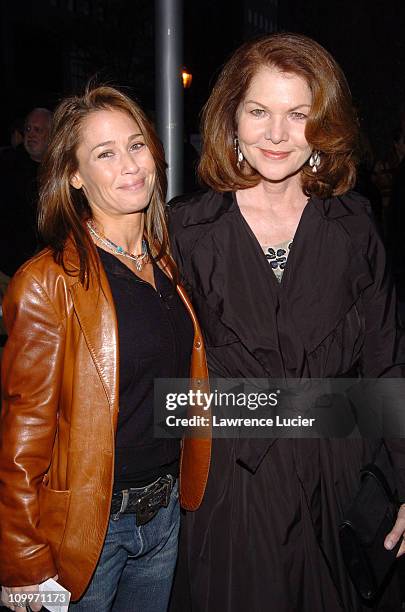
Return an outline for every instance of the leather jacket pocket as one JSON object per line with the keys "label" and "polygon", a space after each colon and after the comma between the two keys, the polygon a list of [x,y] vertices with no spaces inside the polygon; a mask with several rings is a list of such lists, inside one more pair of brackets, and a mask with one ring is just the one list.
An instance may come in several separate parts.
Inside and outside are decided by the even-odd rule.
{"label": "leather jacket pocket", "polygon": [[53,554],[57,554],[62,542],[65,530],[70,500],[70,490],[55,490],[48,487],[46,478],[40,487],[39,497],[40,517],[39,526],[46,538],[51,548]]}

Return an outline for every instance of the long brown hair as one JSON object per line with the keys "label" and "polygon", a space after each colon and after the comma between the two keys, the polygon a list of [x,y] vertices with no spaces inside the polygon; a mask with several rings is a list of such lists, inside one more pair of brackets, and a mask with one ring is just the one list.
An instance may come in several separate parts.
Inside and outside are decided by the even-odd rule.
{"label": "long brown hair", "polygon": [[237,112],[257,71],[263,66],[275,68],[283,72],[295,74],[305,79],[312,93],[312,104],[306,127],[306,139],[313,148],[321,152],[321,163],[315,175],[307,163],[301,170],[301,181],[304,192],[308,195],[314,194],[323,197],[342,194],[354,185],[356,174],[356,156],[358,132],[358,124],[352,104],[350,91],[344,75],[337,63],[325,49],[310,38],[298,34],[278,33],[245,44],[238,49],[224,67],[203,110],[202,121],[203,149],[199,167],[200,178],[217,191],[227,191],[251,187],[259,183],[262,177],[245,161],[238,167],[234,147],[234,139],[237,127]]}
{"label": "long brown hair", "polygon": [[[167,185],[166,174],[166,166],[163,148],[151,123],[137,103],[118,90],[108,86],[99,86],[94,88],[88,87],[83,95],[66,98],[60,103],[55,112],[49,145],[41,169],[38,225],[43,242],[52,249],[55,261],[61,265],[66,273],[79,276],[80,281],[87,286],[91,272],[97,264],[96,250],[83,221],[92,217],[92,212],[83,191],[73,188],[70,181],[78,166],[76,153],[81,137],[83,122],[90,113],[102,110],[118,110],[126,113],[137,123],[154,160],[156,168],[155,182],[150,202],[145,211],[145,237],[148,241],[152,256],[157,260],[168,255],[168,237],[164,206]],[[67,268],[64,258],[64,250],[68,239],[72,240],[79,256],[80,268],[78,272]]]}

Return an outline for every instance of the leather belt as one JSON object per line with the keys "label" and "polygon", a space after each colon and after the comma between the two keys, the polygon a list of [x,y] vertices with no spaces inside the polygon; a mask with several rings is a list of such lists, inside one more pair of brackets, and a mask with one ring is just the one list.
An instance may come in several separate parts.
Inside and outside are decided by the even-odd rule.
{"label": "leather belt", "polygon": [[172,490],[176,480],[172,475],[167,475],[160,478],[146,487],[138,488],[130,488],[113,494],[111,505],[111,516],[112,520],[119,520],[121,514],[135,514],[137,526],[143,525],[150,521],[157,513],[161,507],[167,507],[169,503]]}

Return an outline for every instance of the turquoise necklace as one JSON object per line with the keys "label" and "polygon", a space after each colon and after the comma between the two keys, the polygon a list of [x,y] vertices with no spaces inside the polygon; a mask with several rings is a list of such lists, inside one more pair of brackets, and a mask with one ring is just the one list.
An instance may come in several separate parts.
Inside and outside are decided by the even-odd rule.
{"label": "turquoise necklace", "polygon": [[118,255],[129,258],[135,262],[135,266],[138,272],[142,270],[143,266],[147,264],[149,260],[146,241],[143,238],[142,243],[142,253],[139,255],[133,254],[127,251],[121,246],[117,245],[98,230],[97,231],[94,224],[91,220],[87,221],[87,226],[92,236],[93,236],[101,243],[111,251]]}

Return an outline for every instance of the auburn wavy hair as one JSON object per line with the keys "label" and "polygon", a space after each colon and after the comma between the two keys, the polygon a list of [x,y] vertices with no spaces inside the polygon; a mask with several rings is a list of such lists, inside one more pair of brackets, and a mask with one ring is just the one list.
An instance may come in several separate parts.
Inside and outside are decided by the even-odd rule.
{"label": "auburn wavy hair", "polygon": [[301,170],[302,187],[306,195],[316,195],[323,198],[344,193],[354,185],[356,178],[356,162],[358,143],[358,123],[346,78],[337,63],[323,47],[313,40],[300,34],[278,33],[243,44],[233,55],[224,67],[203,110],[202,121],[203,148],[199,168],[199,177],[216,191],[228,191],[256,186],[262,177],[244,160],[238,169],[234,146],[238,111],[253,78],[261,67],[272,67],[283,72],[297,75],[305,79],[312,93],[312,103],[306,126],[306,139],[313,149],[321,151],[321,162],[315,174],[307,163]]}
{"label": "auburn wavy hair", "polygon": [[[76,151],[81,141],[83,123],[89,114],[102,110],[119,110],[130,116],[137,123],[155,162],[156,170],[154,186],[150,202],[145,211],[145,224],[144,235],[148,242],[152,256],[157,260],[168,256],[168,237],[164,206],[167,186],[166,165],[163,148],[151,123],[137,103],[118,90],[108,86],[89,87],[83,95],[66,98],[58,106],[54,115],[49,145],[41,167],[38,227],[44,244],[52,249],[55,260],[69,275],[78,275],[81,282],[88,286],[91,271],[99,270],[97,252],[84,221],[92,217],[92,211],[82,190],[75,189],[71,184],[71,179],[78,167]],[[69,238],[77,249],[80,263],[80,271],[68,269],[64,260],[64,249]]]}

